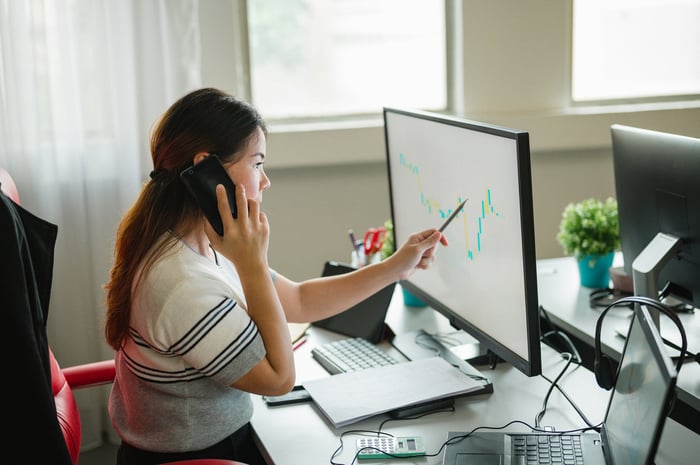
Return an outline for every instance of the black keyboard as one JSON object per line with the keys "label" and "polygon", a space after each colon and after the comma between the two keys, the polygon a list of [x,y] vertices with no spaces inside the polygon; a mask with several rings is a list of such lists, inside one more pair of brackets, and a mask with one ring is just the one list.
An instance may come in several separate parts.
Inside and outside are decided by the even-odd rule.
{"label": "black keyboard", "polygon": [[312,349],[312,356],[331,374],[335,374],[360,370],[368,368],[389,365],[399,363],[397,360],[385,353],[378,347],[363,338],[352,338],[323,344]]}
{"label": "black keyboard", "polygon": [[549,463],[564,465],[581,465],[584,463],[580,436],[576,435],[511,435],[512,446],[513,464],[534,464]]}

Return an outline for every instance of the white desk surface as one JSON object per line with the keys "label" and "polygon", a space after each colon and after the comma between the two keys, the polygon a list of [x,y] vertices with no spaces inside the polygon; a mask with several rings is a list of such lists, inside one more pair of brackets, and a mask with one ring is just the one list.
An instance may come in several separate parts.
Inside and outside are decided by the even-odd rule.
{"label": "white desk surface", "polygon": [[[500,363],[494,371],[487,367],[478,367],[482,374],[490,378],[494,386],[494,393],[458,399],[455,404],[455,411],[433,414],[419,419],[391,421],[382,426],[382,430],[398,436],[422,436],[427,452],[437,456],[381,461],[362,461],[367,464],[390,463],[429,465],[442,464],[443,453],[440,449],[449,431],[468,431],[478,426],[502,426],[512,420],[521,420],[533,426],[550,384],[539,376],[529,378],[508,364]],[[268,407],[259,396],[253,396],[255,411],[251,422],[270,464],[293,465],[330,463],[332,454],[341,445],[340,434],[345,431],[361,429],[376,431],[388,415],[382,415],[338,429],[334,428],[312,403],[307,403],[276,407]],[[582,367],[570,369],[559,383],[592,423],[602,422],[609,395],[597,385],[591,372]],[[447,334],[454,331],[446,319],[429,307],[417,308],[404,306],[399,285],[396,291],[386,321],[395,333],[400,334],[423,328],[430,333]],[[700,443],[696,434],[668,418],[665,426],[656,460],[657,465],[685,465],[696,462],[700,454]],[[294,353],[297,364],[297,385],[306,380],[330,375],[311,357],[311,349],[314,345],[345,337],[313,327],[308,332],[308,341]],[[583,427],[585,424],[561,393],[556,390],[551,394],[547,411],[540,425],[552,425],[558,430]],[[542,346],[542,373],[552,381],[566,364],[562,357],[548,347]],[[351,434],[343,437],[343,449],[332,459],[335,463],[350,464],[354,455],[357,435]],[[585,290],[573,289],[573,304],[585,295],[586,306],[588,295]],[[400,357],[392,346],[381,344],[388,352]],[[514,431],[528,429],[521,425],[513,425],[507,429]],[[545,266],[558,263],[545,262]],[[564,290],[563,297],[570,298]]]}
{"label": "white desk surface", "polygon": [[[596,323],[604,308],[592,308],[589,304],[590,288],[580,286],[577,265],[572,256],[552,259],[539,260],[537,264],[538,276],[538,295],[540,303],[548,313],[555,324],[593,347]],[[624,308],[614,308],[607,313],[601,328],[602,351],[618,360],[624,347],[624,339],[616,334],[615,329],[628,324],[632,313]],[[683,366],[679,374],[678,385],[678,398],[700,413],[700,364],[688,360]],[[688,336],[690,351],[700,351],[700,312],[692,314],[678,314]],[[662,317],[661,322],[663,335],[671,340],[677,338],[678,331],[673,323]],[[615,260],[621,260],[619,254]]]}
{"label": "white desk surface", "polygon": [[[478,426],[499,427],[513,420],[521,420],[533,426],[550,384],[540,376],[529,378],[508,364],[500,363],[494,371],[487,367],[478,367],[494,384],[494,393],[458,399],[454,411],[434,414],[413,420],[389,421],[381,429],[397,436],[420,436],[424,439],[427,452],[436,456],[382,461],[372,460],[371,464],[386,463],[402,463],[426,465],[441,464],[443,455],[441,448],[448,431],[468,431]],[[330,463],[332,454],[341,444],[339,435],[344,431],[361,429],[375,431],[388,416],[382,415],[339,429],[334,429],[312,402],[269,408],[258,396],[254,396],[255,413],[251,422],[270,464],[286,465]],[[569,369],[560,384],[593,424],[602,421],[609,394],[598,387],[591,372],[583,368]],[[399,286],[387,317],[387,323],[398,334],[418,329],[445,334],[453,331],[446,319],[428,307],[420,308],[404,307]],[[684,434],[688,430],[668,421],[656,463],[672,465],[692,463],[700,454],[700,441],[694,442],[699,445],[688,446],[686,437],[677,434],[678,429]],[[315,345],[344,337],[312,326],[308,333],[308,341],[294,353],[297,364],[297,385],[306,380],[330,375],[312,358],[311,348]],[[561,394],[555,390],[551,395],[546,413],[540,425],[551,425],[559,430],[586,426],[584,422]],[[548,347],[543,346],[542,373],[554,380],[566,362]],[[350,464],[355,452],[356,433],[343,437],[343,448],[334,459],[335,463]],[[512,425],[509,431],[528,430],[521,425]],[[397,355],[389,344],[381,344],[386,350]]]}

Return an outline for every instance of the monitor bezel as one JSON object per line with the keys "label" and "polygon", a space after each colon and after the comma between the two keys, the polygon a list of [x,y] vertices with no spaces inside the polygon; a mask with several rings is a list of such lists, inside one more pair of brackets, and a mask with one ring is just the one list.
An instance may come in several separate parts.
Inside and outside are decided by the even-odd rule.
{"label": "monitor bezel", "polygon": [[[391,216],[392,223],[396,225],[395,219],[394,196],[391,171],[387,114],[392,113],[420,119],[515,140],[516,149],[521,235],[521,245],[524,282],[523,288],[525,320],[525,330],[527,334],[527,359],[514,352],[464,318],[408,279],[399,282],[404,288],[415,295],[436,311],[445,316],[453,327],[464,330],[475,338],[490,351],[528,376],[538,376],[541,372],[541,347],[536,262],[536,253],[530,158],[529,132],[517,130],[458,117],[411,109],[384,107],[383,112],[386,160],[388,179]],[[396,243],[396,230],[394,230],[394,243]]]}

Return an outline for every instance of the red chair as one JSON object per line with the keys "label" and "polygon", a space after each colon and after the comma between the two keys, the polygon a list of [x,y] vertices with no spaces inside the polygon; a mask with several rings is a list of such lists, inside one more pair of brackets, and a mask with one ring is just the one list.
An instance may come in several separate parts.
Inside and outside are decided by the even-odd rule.
{"label": "red chair", "polygon": [[[73,389],[80,389],[112,383],[115,377],[115,363],[113,359],[74,366],[61,368],[49,346],[47,360],[50,367],[50,378],[56,417],[71,460],[74,465],[78,464],[82,434],[79,410],[73,393]],[[0,190],[16,204],[19,205],[19,196],[17,188],[12,178],[4,168],[0,167]],[[245,465],[240,462],[218,459],[193,459],[168,463],[162,465]],[[36,447],[41,448],[41,441],[36,440]],[[42,344],[37,344],[38,349],[42,348]],[[17,311],[23,310],[18,306]],[[60,463],[57,459],[55,463]]]}
{"label": "red chair", "polygon": [[[73,393],[73,389],[80,389],[112,383],[115,376],[115,364],[113,359],[73,366],[61,369],[51,350],[49,350],[52,384],[57,416],[63,434],[73,463],[77,465],[80,453],[81,433],[81,425],[79,411]],[[246,465],[240,462],[221,459],[193,459],[166,463],[161,465]]]}
{"label": "red chair", "polygon": [[77,465],[80,452],[81,436],[81,424],[79,411],[72,390],[105,384],[112,383],[115,376],[115,367],[114,360],[108,360],[61,369],[51,350],[49,351],[51,370],[52,389],[56,406],[56,414],[73,463]]}

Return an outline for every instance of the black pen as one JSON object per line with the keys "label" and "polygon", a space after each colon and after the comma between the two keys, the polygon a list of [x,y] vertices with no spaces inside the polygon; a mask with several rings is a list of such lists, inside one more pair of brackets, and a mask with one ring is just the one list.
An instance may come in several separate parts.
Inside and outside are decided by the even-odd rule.
{"label": "black pen", "polygon": [[349,237],[351,241],[353,249],[353,251],[357,251],[358,249],[358,247],[356,239],[354,233],[352,229],[349,229],[348,232]]}
{"label": "black pen", "polygon": [[450,215],[445,221],[439,229],[440,232],[444,232],[443,231],[450,223],[462,209],[468,200],[468,198],[467,198],[458,205],[458,206]]}

